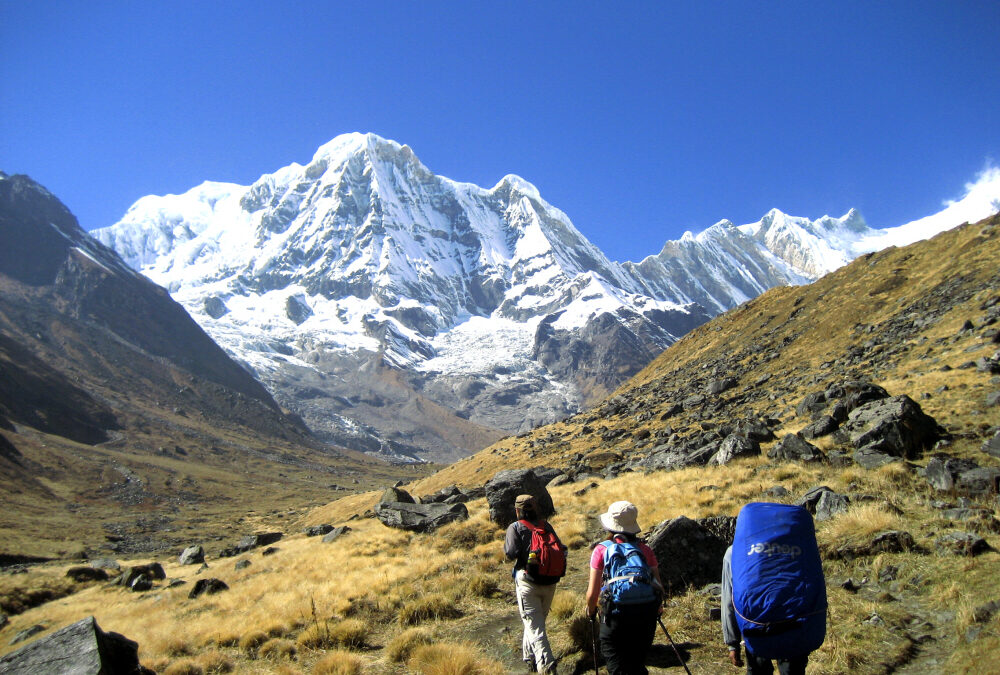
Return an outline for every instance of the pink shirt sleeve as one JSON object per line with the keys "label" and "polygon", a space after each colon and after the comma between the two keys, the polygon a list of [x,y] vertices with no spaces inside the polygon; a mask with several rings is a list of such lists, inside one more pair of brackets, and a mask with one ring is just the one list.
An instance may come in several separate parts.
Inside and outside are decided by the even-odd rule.
{"label": "pink shirt sleeve", "polygon": [[[601,542],[594,547],[590,562],[590,567],[595,570],[602,571],[604,566],[603,559],[606,548]],[[658,568],[658,562],[654,553],[648,545],[641,541],[639,547],[642,552],[647,564],[652,568]]]}

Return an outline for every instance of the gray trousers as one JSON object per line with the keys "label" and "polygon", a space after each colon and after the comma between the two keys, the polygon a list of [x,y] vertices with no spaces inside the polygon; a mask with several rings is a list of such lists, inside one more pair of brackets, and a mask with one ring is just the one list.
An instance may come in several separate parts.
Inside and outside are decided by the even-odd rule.
{"label": "gray trousers", "polygon": [[546,672],[554,667],[555,661],[546,633],[545,625],[557,584],[545,585],[536,584],[524,578],[524,570],[519,570],[515,576],[515,588],[519,610],[524,628],[522,643],[523,658],[526,663],[535,665],[538,672]]}

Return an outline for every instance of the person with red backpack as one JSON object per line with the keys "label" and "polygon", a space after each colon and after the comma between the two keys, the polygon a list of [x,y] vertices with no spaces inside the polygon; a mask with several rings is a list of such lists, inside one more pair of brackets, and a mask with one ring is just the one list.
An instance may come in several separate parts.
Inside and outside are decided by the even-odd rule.
{"label": "person with red backpack", "polygon": [[545,624],[551,605],[557,583],[566,572],[566,549],[547,520],[539,514],[537,502],[532,495],[524,494],[517,497],[515,501],[516,520],[507,527],[504,545],[504,551],[507,558],[514,561],[513,575],[520,616],[523,622],[522,654],[529,672],[556,674],[556,663],[547,636]]}
{"label": "person with red backpack", "polygon": [[591,556],[589,584],[586,596],[588,616],[594,621],[600,604],[601,623],[599,633],[600,648],[608,668],[609,675],[647,675],[645,660],[653,641],[658,618],[662,608],[663,593],[656,556],[650,547],[636,537],[640,530],[637,520],[637,508],[627,500],[611,503],[607,512],[600,516],[601,525],[611,534],[611,538],[596,545]]}

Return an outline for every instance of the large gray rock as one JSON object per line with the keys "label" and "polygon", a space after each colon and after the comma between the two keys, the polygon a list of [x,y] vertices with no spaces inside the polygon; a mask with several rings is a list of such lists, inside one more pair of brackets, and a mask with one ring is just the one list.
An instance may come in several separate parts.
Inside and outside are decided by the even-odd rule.
{"label": "large gray rock", "polygon": [[867,402],[853,410],[844,424],[836,433],[837,440],[849,443],[858,449],[866,448],[870,452],[877,452],[896,457],[914,458],[946,435],[933,418],[923,413],[919,405],[906,395]]}
{"label": "large gray rock", "polygon": [[9,675],[107,675],[151,673],[140,665],[138,657],[138,644],[116,633],[102,631],[93,617],[89,617],[34,642],[0,659],[0,672]]}
{"label": "large gray rock", "polygon": [[661,523],[653,529],[647,540],[648,545],[652,548],[660,565],[660,574],[667,596],[680,594],[690,587],[699,588],[710,583],[718,583],[721,578],[723,556],[730,542],[697,522],[686,517],[682,516]]}
{"label": "large gray rock", "polygon": [[468,519],[468,511],[465,505],[461,503],[453,504],[413,504],[398,502],[380,502],[374,506],[376,517],[385,525],[393,528],[424,533],[434,531],[446,523]]}
{"label": "large gray rock", "polygon": [[824,460],[824,455],[819,448],[795,434],[787,434],[767,452],[768,458],[773,459],[810,462]]}
{"label": "large gray rock", "polygon": [[198,545],[186,547],[179,557],[179,564],[182,565],[201,564],[205,562],[205,552],[202,546]]}
{"label": "large gray rock", "polygon": [[948,553],[972,557],[988,551],[992,550],[988,543],[981,537],[975,534],[967,532],[953,532],[942,535],[935,540],[935,547],[939,552]]}
{"label": "large gray rock", "polygon": [[383,503],[415,503],[416,500],[406,491],[397,486],[393,486],[385,490],[380,500]]}
{"label": "large gray rock", "polygon": [[548,518],[556,511],[543,479],[530,469],[500,471],[485,484],[486,497],[490,514],[490,520],[504,528],[516,519],[514,503],[519,494],[530,494],[535,497],[541,517]]}
{"label": "large gray rock", "polygon": [[758,455],[762,452],[759,443],[739,434],[731,434],[724,439],[719,449],[710,462],[720,465],[724,465],[736,458],[741,457],[749,457]]}
{"label": "large gray rock", "polygon": [[992,438],[984,442],[982,446],[982,451],[994,457],[1000,458],[1000,431],[998,431]]}
{"label": "large gray rock", "polygon": [[939,457],[933,457],[928,463],[923,473],[933,488],[939,491],[949,491],[954,489],[957,477],[964,472],[978,468],[978,464],[971,460],[959,458]]}
{"label": "large gray rock", "polygon": [[847,512],[850,502],[848,497],[836,493],[830,490],[821,493],[820,497],[816,505],[815,519],[818,521],[823,521],[831,519],[838,514]]}
{"label": "large gray rock", "polygon": [[1000,493],[1000,467],[980,467],[964,471],[959,474],[956,480],[956,489],[961,492],[972,495],[987,495]]}

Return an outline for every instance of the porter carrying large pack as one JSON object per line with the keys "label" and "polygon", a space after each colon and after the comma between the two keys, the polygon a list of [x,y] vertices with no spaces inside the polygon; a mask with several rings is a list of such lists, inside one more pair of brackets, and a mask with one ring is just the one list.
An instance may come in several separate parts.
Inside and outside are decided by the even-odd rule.
{"label": "porter carrying large pack", "polygon": [[732,574],[733,604],[738,624],[748,650],[757,656],[773,659],[786,659],[808,654],[821,646],[825,638],[827,601],[824,578],[811,514],[801,507],[781,504],[754,502],[744,506],[737,517],[732,555]]}

